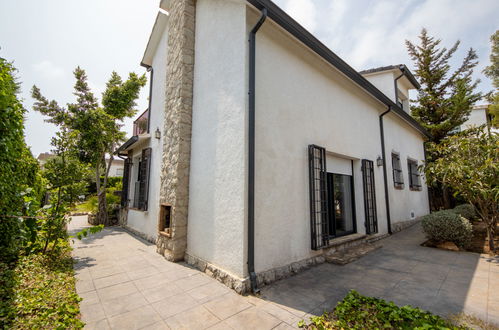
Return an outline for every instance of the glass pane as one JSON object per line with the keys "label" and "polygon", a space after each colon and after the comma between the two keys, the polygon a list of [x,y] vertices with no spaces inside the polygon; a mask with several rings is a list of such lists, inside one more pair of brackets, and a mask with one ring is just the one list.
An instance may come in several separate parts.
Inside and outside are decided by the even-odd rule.
{"label": "glass pane", "polygon": [[333,178],[334,186],[334,192],[333,209],[335,222],[336,236],[340,236],[343,234],[349,233],[354,231],[353,218],[352,188],[351,185],[351,176],[336,174],[335,173]]}

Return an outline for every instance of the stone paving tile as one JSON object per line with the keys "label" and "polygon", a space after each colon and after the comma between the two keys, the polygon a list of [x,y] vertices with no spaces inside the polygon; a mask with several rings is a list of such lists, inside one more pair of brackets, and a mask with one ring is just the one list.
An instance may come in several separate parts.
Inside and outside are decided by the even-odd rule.
{"label": "stone paving tile", "polygon": [[179,313],[190,309],[197,306],[199,304],[196,300],[186,293],[180,293],[182,294],[175,295],[164,299],[152,304],[154,308],[164,320],[174,315]]}
{"label": "stone paving tile", "polygon": [[225,321],[228,325],[234,329],[243,329],[247,330],[251,329],[260,330],[272,329],[281,323],[281,321],[269,314],[264,311],[259,310],[255,307],[253,307],[234,315],[226,320]]}
{"label": "stone paving tile", "polygon": [[101,301],[104,301],[114,299],[120,297],[129,295],[138,291],[137,287],[131,282],[127,282],[127,283],[118,284],[116,285],[97,290],[97,292]]}
{"label": "stone paving tile", "polygon": [[106,300],[101,303],[104,309],[104,311],[107,317],[111,317],[120,314],[128,312],[148,304],[148,302],[143,296],[140,292],[136,292],[129,295],[124,296],[108,300]]}
{"label": "stone paving tile", "polygon": [[[260,296],[239,296],[219,282],[183,263],[170,263],[155,252],[155,245],[135,237],[119,227],[105,228],[102,232],[74,243],[73,255],[76,261],[77,291],[84,300],[80,303],[82,317],[88,329],[202,329],[287,329],[296,328],[299,321],[332,309],[351,288],[363,294],[394,301],[401,305],[408,304],[421,307],[443,316],[464,311],[499,324],[499,294],[493,290],[499,286],[499,259],[473,253],[444,251],[418,246],[424,239],[418,225],[380,241],[384,247],[350,264],[343,266],[324,264],[312,268],[297,275],[262,288]],[[69,226],[72,231],[87,226],[82,216]]]}
{"label": "stone paving tile", "polygon": [[162,320],[158,313],[149,305],[147,305],[128,312],[109,318],[109,324],[112,329],[140,329],[153,324]]}
{"label": "stone paving tile", "polygon": [[244,310],[255,306],[247,302],[245,298],[235,293],[231,292],[216,299],[204,304],[203,306],[220,319],[223,320],[231,316]]}
{"label": "stone paving tile", "polygon": [[167,325],[172,329],[205,329],[216,324],[220,322],[220,319],[203,306],[198,306],[188,310],[175,315],[165,320]]}
{"label": "stone paving tile", "polygon": [[103,277],[96,279],[94,279],[94,284],[96,289],[100,289],[118,284],[124,283],[130,281],[130,279],[126,273],[118,273],[120,274],[110,275],[112,276]]}
{"label": "stone paving tile", "polygon": [[149,303],[154,303],[163,299],[179,294],[183,292],[180,288],[173,283],[166,283],[159,286],[150,289],[142,290],[141,291],[142,294]]}

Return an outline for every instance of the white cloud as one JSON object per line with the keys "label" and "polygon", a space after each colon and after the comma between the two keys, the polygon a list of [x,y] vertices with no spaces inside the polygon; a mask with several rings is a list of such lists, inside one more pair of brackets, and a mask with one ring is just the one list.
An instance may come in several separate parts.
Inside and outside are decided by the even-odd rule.
{"label": "white cloud", "polygon": [[46,60],[41,61],[41,62],[33,64],[33,69],[47,78],[51,79],[63,77],[65,73],[62,67],[59,67],[54,64],[50,61]]}
{"label": "white cloud", "polygon": [[284,6],[284,10],[297,21],[307,29],[311,32],[315,31],[318,25],[317,18],[317,10],[316,6],[312,0],[287,0]]}

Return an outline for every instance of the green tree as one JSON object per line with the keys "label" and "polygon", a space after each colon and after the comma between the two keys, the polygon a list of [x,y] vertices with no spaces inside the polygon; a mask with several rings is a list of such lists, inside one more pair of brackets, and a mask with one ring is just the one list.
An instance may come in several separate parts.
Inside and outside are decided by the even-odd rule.
{"label": "green tree", "polygon": [[492,126],[499,127],[499,29],[490,37],[491,45],[491,49],[490,60],[491,64],[484,69],[484,74],[492,80],[492,83],[496,90],[492,92],[488,98],[491,104],[488,109],[492,117]]}
{"label": "green tree", "polygon": [[460,66],[452,72],[449,61],[457,50],[460,43],[458,40],[450,49],[440,47],[441,40],[429,36],[426,29],[422,29],[419,38],[419,45],[406,40],[408,52],[416,68],[415,73],[421,85],[417,98],[411,108],[411,114],[421,125],[427,129],[432,136],[432,141],[438,143],[467,120],[474,103],[482,97],[481,93],[474,91],[479,81],[472,81],[473,68],[478,64],[476,52],[470,48]]}
{"label": "green tree", "polygon": [[437,155],[436,160],[425,164],[424,170],[426,178],[430,183],[441,182],[450,187],[459,195],[475,206],[480,217],[486,222],[489,241],[490,250],[494,251],[494,237],[499,215],[499,135],[495,133],[489,133],[481,126],[443,139],[439,144],[431,143],[428,150]]}
{"label": "green tree", "polygon": [[46,179],[48,183],[47,189],[50,194],[50,203],[37,212],[38,217],[37,226],[37,240],[33,243],[39,245],[41,252],[46,253],[49,247],[53,250],[58,248],[60,240],[67,239],[66,225],[69,221],[68,213],[70,209],[75,203],[79,195],[84,194],[86,186],[85,178],[89,175],[88,167],[78,159],[78,149],[76,148],[77,134],[64,128],[52,139],[52,144],[55,148],[53,151],[55,156],[47,161],[44,166],[43,175]]}
{"label": "green tree", "polygon": [[41,185],[38,171],[39,167],[37,162],[32,155],[24,140],[24,115],[26,111],[18,97],[19,89],[19,84],[14,76],[16,71],[12,64],[0,57],[0,261],[10,260],[17,255],[20,246],[19,242],[22,231],[22,221],[16,217],[22,215],[24,202],[22,192],[30,187],[34,187],[37,199],[40,199]]}
{"label": "green tree", "polygon": [[[113,158],[114,152],[118,144],[124,140],[126,134],[120,130],[124,119],[131,117],[136,113],[135,102],[138,97],[140,89],[146,84],[146,75],[139,76],[131,72],[127,80],[123,81],[117,73],[113,72],[109,80],[105,91],[102,96],[101,106],[88,86],[86,72],[78,66],[74,72],[76,81],[74,94],[77,98],[75,103],[67,104],[66,108],[60,107],[56,101],[50,101],[43,96],[37,87],[33,86],[32,95],[35,100],[34,109],[49,117],[48,121],[77,133],[77,144],[79,151],[79,158],[91,165],[94,170],[99,204],[97,218],[100,224],[109,225],[106,195],[106,190],[109,172]],[[104,178],[102,185],[100,179],[102,174]],[[110,156],[106,164],[106,155]]]}

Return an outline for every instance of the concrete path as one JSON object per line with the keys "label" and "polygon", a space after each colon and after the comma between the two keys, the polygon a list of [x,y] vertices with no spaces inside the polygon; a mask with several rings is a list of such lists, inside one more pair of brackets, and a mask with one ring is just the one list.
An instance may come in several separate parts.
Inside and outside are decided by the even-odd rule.
{"label": "concrete path", "polygon": [[[83,300],[80,304],[83,321],[87,323],[88,329],[268,329],[288,329],[296,327],[298,321],[331,309],[352,288],[363,294],[391,300],[400,305],[410,304],[445,316],[463,311],[499,325],[499,259],[476,254],[449,252],[418,246],[425,239],[417,225],[382,241],[384,247],[353,263],[343,266],[324,264],[262,289],[261,298],[239,296],[214,279],[182,263],[170,263],[155,252],[155,246],[130,234],[119,227],[112,227],[81,241],[75,240],[73,255],[76,260],[77,290]],[[75,231],[86,226],[86,217],[74,217],[69,230]]]}

